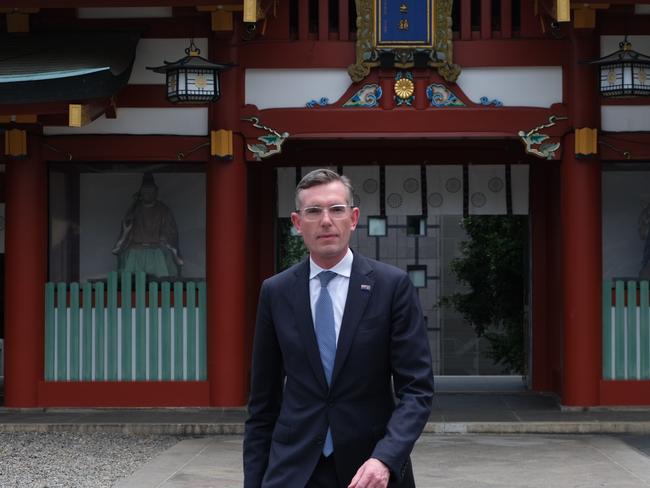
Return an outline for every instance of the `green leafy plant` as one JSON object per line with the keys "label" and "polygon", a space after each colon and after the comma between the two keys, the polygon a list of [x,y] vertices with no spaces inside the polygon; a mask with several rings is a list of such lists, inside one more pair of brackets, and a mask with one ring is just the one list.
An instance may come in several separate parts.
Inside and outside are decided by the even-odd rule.
{"label": "green leafy plant", "polygon": [[524,342],[526,286],[525,286],[527,222],[527,216],[489,216],[470,216],[463,219],[462,225],[469,238],[460,245],[461,256],[451,261],[450,267],[462,284],[467,285],[469,292],[457,293],[442,299],[442,304],[455,307],[474,328],[477,336],[486,338],[490,345],[489,357],[497,364],[504,366],[504,372],[524,374],[526,369],[526,356]]}
{"label": "green leafy plant", "polygon": [[299,262],[308,255],[308,251],[304,245],[302,237],[298,235],[292,235],[291,230],[293,226],[290,219],[278,219],[278,234],[279,236],[278,243],[277,268],[279,272]]}

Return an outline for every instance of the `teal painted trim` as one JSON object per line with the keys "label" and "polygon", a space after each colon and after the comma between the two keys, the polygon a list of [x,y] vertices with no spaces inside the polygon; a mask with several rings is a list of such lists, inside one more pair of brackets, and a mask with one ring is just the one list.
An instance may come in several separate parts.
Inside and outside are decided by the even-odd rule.
{"label": "teal painted trim", "polygon": [[98,282],[94,285],[95,289],[95,376],[95,380],[102,381],[106,379],[105,358],[105,350],[106,344],[105,335],[106,331],[105,322],[105,288],[103,282]]}
{"label": "teal painted trim", "polygon": [[44,376],[46,381],[50,381],[54,380],[55,362],[55,335],[56,331],[55,326],[55,308],[54,304],[55,296],[55,285],[52,283],[47,283],[45,287],[45,353]]}
{"label": "teal painted trim", "polygon": [[626,331],[627,337],[627,379],[637,379],[637,323],[637,304],[636,281],[627,281],[627,327]]}
{"label": "teal painted trim", "polygon": [[612,337],[612,325],[611,312],[612,302],[611,298],[612,290],[612,284],[611,280],[604,280],[603,285],[602,309],[603,327],[603,333],[602,344],[603,348],[602,352],[603,356],[603,369],[602,373],[604,379],[613,379],[612,362],[613,354],[612,350],[613,346]]}
{"label": "teal painted trim", "polygon": [[158,282],[151,282],[149,286],[149,369],[148,379],[156,382],[159,378],[159,345],[158,296]]}
{"label": "teal painted trim", "polygon": [[163,282],[161,285],[161,327],[162,349],[162,380],[172,380],[171,365],[172,361],[171,354],[171,344],[172,340],[171,329],[171,286],[169,282]]}
{"label": "teal painted trim", "polygon": [[196,344],[197,334],[197,323],[196,316],[197,312],[196,303],[196,284],[193,282],[186,282],[187,309],[186,334],[187,348],[187,380],[192,381],[198,380],[197,375],[197,368],[196,364],[197,358],[197,348]]}
{"label": "teal painted trim", "polygon": [[639,326],[640,354],[639,360],[640,362],[640,379],[650,379],[650,317],[649,294],[649,282],[643,279],[640,283],[640,322]]}
{"label": "teal painted trim", "polygon": [[[48,381],[153,381],[159,380],[194,381],[207,379],[207,295],[205,282],[154,282],[147,284],[145,274],[135,275],[135,307],[132,306],[132,275],[128,273],[119,274],[111,272],[106,283],[46,283],[44,290],[45,311],[44,336],[44,378]],[[123,303],[118,308],[120,283]],[[124,334],[118,334],[123,325]]]}
{"label": "teal painted trim", "polygon": [[199,356],[199,380],[203,381],[207,379],[207,353],[206,355],[207,347],[207,290],[205,281],[203,281],[198,283],[199,299],[199,342],[198,340],[199,348],[198,354]]}
{"label": "teal painted trim", "polygon": [[67,330],[68,326],[67,313],[67,287],[66,283],[57,283],[57,312],[56,316],[57,320],[56,345],[56,371],[54,377],[55,381],[67,381],[68,376],[67,363],[67,353],[68,347]]}
{"label": "teal painted trim", "polygon": [[70,341],[69,345],[70,367],[69,377],[71,381],[78,381],[80,378],[80,307],[79,292],[80,290],[79,283],[74,282],[70,284]]}
{"label": "teal painted trim", "polygon": [[132,348],[132,301],[131,297],[132,291],[132,274],[129,272],[122,272],[121,277],[121,380],[128,381],[133,379]]}
{"label": "teal painted trim", "polygon": [[82,330],[81,336],[82,338],[82,354],[81,377],[82,381],[91,381],[92,377],[93,329],[92,325],[93,321],[92,290],[92,284],[87,282],[82,285],[82,295],[83,307],[82,305],[83,318],[81,326]]}
{"label": "teal painted trim", "polygon": [[137,382],[146,380],[146,370],[147,364],[146,359],[146,350],[147,346],[146,341],[146,276],[144,272],[136,272],[136,279],[136,342],[135,346],[136,354],[136,358],[135,373]]}
{"label": "teal painted trim", "polygon": [[625,287],[623,281],[616,281],[615,286],[616,305],[615,306],[615,371],[614,375],[615,379],[626,379],[625,368],[625,339],[626,335],[625,324]]}
{"label": "teal painted trim", "polygon": [[108,321],[107,325],[108,329],[107,360],[107,380],[115,382],[118,378],[118,309],[117,305],[118,291],[118,277],[117,272],[111,272],[108,276],[108,302],[107,313]]}
{"label": "teal painted trim", "polygon": [[184,370],[183,359],[185,347],[184,338],[183,295],[183,282],[174,282],[173,286],[174,290],[174,346],[173,371],[173,379],[176,381],[182,381],[184,378]]}

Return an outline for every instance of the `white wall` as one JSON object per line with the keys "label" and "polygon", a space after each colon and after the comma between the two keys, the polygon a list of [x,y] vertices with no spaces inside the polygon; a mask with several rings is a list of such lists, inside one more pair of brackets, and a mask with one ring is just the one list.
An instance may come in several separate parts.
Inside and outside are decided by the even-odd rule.
{"label": "white wall", "polygon": [[137,134],[146,135],[159,134],[192,135],[204,136],[208,134],[208,107],[176,107],[172,108],[118,108],[116,119],[109,119],[103,116],[80,128],[64,126],[54,126],[44,127],[45,136],[52,135],[105,134]]}
{"label": "white wall", "polygon": [[329,104],[337,102],[352,83],[346,69],[248,69],[245,75],[245,103],[255,105],[260,109],[277,108],[304,107],[307,102],[325,97],[329,99]]}
{"label": "white wall", "polygon": [[549,67],[503,67],[463,68],[457,83],[470,100],[476,103],[480,103],[480,98],[497,99],[507,106],[550,107],[553,103],[562,103],[562,69],[559,65]]}

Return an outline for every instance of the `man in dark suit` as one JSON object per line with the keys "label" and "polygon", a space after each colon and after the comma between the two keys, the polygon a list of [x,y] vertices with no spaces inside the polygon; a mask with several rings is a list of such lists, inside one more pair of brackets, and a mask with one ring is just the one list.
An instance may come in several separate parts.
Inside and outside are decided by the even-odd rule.
{"label": "man in dark suit", "polygon": [[296,189],[296,210],[291,219],[310,253],[310,258],[265,281],[260,292],[254,344],[251,391],[244,443],[244,488],[374,488],[415,486],[409,455],[429,416],[433,393],[433,379],[427,335],[417,294],[406,274],[398,269],[351,252],[348,241],[359,220],[359,209],[353,206],[351,185],[347,178],[329,170],[317,170],[305,175]]}

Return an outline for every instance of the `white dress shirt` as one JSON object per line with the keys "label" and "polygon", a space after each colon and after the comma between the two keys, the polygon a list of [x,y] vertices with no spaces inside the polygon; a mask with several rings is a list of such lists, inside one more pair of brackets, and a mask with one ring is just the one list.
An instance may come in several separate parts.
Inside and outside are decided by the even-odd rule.
{"label": "white dress shirt", "polygon": [[[330,282],[328,286],[329,293],[332,300],[335,324],[335,329],[337,344],[341,326],[341,324],[346,302],[353,259],[353,254],[349,248],[346,254],[335,266],[326,270],[331,271],[337,274]],[[310,256],[310,271],[309,280],[311,309],[313,322],[315,323],[315,308],[321,289],[320,279],[318,278],[318,274],[325,269],[317,265]]]}

